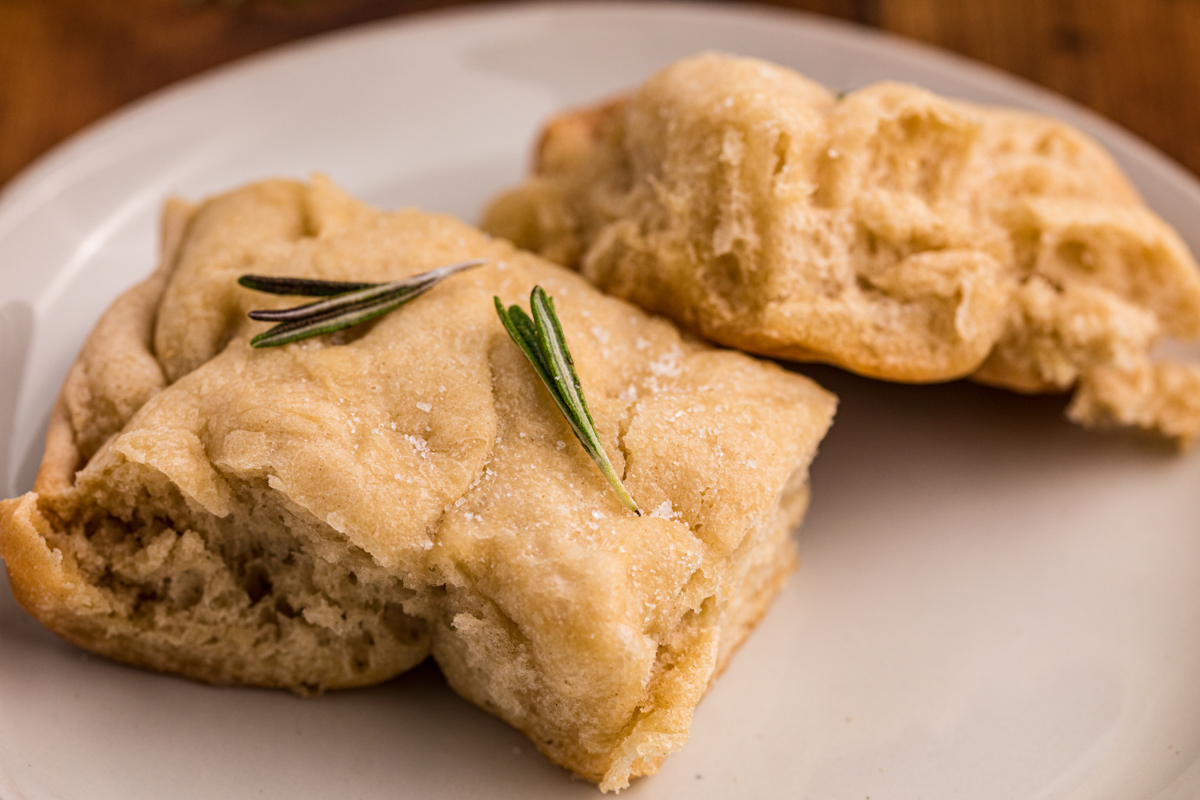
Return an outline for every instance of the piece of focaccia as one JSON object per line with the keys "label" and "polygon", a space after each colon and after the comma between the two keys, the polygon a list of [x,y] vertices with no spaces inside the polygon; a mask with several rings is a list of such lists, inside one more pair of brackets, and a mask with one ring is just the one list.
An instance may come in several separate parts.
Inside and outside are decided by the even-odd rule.
{"label": "piece of focaccia", "polygon": [[[610,790],[623,787],[683,745],[700,696],[765,610],[795,562],[789,535],[806,510],[808,465],[832,418],[836,399],[810,381],[765,362],[684,339],[671,324],[598,292],[577,275],[439,214],[375,211],[318,178],[311,186],[281,181],[253,185],[193,207],[168,206],[161,269],[115,302],[88,339],[61,392],[34,492],[0,504],[0,547],[16,597],[27,610],[64,638],[116,659],[207,681],[285,687],[303,693],[384,681],[432,654],[457,692],[524,731],[549,758]],[[247,340],[266,326],[246,319],[250,308],[295,303],[238,287],[241,273],[383,282],[471,258],[487,258],[490,264],[452,278],[373,324],[275,349],[252,349]],[[492,296],[523,303],[536,283],[553,295],[604,447],[646,516],[625,510],[496,316]]]}
{"label": "piece of focaccia", "polygon": [[484,229],[581,271],[595,284],[727,346],[783,359],[827,361],[865,375],[899,381],[941,381],[964,376],[1023,392],[1075,392],[1068,414],[1083,425],[1138,425],[1187,442],[1200,432],[1200,367],[1152,362],[1148,354],[1161,335],[1192,339],[1200,334],[1200,274],[1180,237],[1146,207],[1103,149],[1072,128],[1034,114],[967,104],[894,82],[869,86],[839,97],[793,71],[756,60],[709,54],[675,63],[624,99],[550,120],[536,148],[534,173],[524,184],[494,201],[485,218]]}

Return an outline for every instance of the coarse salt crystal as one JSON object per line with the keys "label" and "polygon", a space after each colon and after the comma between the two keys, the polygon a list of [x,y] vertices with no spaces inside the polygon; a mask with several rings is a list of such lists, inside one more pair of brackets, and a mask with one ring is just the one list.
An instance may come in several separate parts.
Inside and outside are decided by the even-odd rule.
{"label": "coarse salt crystal", "polygon": [[681,512],[674,511],[671,503],[669,500],[662,503],[649,514],[650,517],[659,518],[669,520],[678,518],[682,516]]}
{"label": "coarse salt crystal", "polygon": [[680,360],[682,353],[678,348],[672,348],[671,350],[663,354],[657,359],[649,364],[650,371],[654,376],[677,377],[682,373],[682,367]]}

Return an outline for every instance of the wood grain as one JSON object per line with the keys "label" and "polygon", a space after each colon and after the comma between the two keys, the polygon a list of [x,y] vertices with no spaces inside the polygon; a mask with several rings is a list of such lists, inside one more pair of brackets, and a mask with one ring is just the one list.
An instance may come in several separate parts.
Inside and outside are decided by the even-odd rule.
{"label": "wood grain", "polygon": [[[348,25],[437,7],[464,4],[467,0],[129,0],[0,0],[0,184],[5,182],[47,149],[96,119],[156,89],[216,65],[296,39]],[[1193,171],[1200,172],[1200,103],[1200,0],[778,0],[772,3],[872,25],[949,49],[1016,74],[1078,100],[1150,141]]]}

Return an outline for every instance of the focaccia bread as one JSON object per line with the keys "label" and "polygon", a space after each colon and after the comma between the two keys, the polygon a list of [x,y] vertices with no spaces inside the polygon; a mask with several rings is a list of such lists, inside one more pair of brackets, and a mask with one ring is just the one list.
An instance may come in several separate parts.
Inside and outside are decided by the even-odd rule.
{"label": "focaccia bread", "polygon": [[[318,178],[310,185],[279,181],[253,185],[199,205],[168,205],[160,270],[115,302],[88,339],[61,392],[34,492],[0,504],[0,547],[17,600],[49,628],[86,648],[126,662],[212,682],[280,686],[302,693],[378,683],[433,655],[456,691],[524,731],[548,757],[609,790],[623,787],[684,744],[697,701],[769,605],[795,561],[789,536],[807,506],[807,467],[834,414],[835,399],[812,382],[779,367],[683,338],[672,324],[600,293],[577,275],[446,217],[412,210],[380,213]],[[235,282],[244,273],[383,282],[471,258],[487,258],[487,265],[453,277],[375,323],[278,348],[253,349],[248,340],[266,326],[245,316],[252,308],[296,302],[248,291]],[[604,447],[646,516],[627,511],[573,435],[545,388],[497,319],[492,296],[523,304],[536,283],[553,295]]]}
{"label": "focaccia bread", "polygon": [[1200,335],[1200,274],[1179,235],[1147,208],[1105,151],[1079,131],[1041,116],[946,99],[912,86],[882,82],[839,97],[791,70],[760,61],[708,54],[675,63],[624,99],[550,120],[537,146],[533,174],[523,185],[495,200],[483,228],[580,271],[598,286],[725,345],[778,358],[829,362],[868,376],[914,383],[965,377],[1023,392],[1075,392],[1068,414],[1083,425],[1119,424],[1153,429],[1186,442],[1200,432],[1200,367],[1152,362],[1148,354],[1161,335],[1189,339]]}

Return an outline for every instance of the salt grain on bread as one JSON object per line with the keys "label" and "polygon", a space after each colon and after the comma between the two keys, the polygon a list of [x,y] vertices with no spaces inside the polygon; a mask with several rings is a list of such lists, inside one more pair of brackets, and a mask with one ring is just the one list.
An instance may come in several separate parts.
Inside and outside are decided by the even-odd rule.
{"label": "salt grain on bread", "polygon": [[1023,392],[1075,392],[1069,415],[1084,425],[1120,424],[1152,429],[1187,443],[1200,432],[1200,367],[1151,361],[1149,351],[1161,337],[1196,338],[1200,333],[1200,274],[1180,236],[1145,206],[1103,148],[1067,125],[1029,113],[968,104],[895,82],[872,85],[840,97],[791,70],[756,60],[709,54],[677,62],[625,98],[549,121],[536,148],[534,175],[489,208],[484,228],[577,269],[599,286],[725,345],[777,358],[827,361],[868,376],[926,383],[964,377]]}
{"label": "salt grain on bread", "polygon": [[[34,492],[0,504],[0,549],[20,604],[55,632],[89,649],[129,663],[209,681],[284,687],[303,693],[374,683],[403,672],[432,654],[457,692],[524,731],[549,758],[610,790],[649,772],[686,740],[695,704],[766,609],[795,562],[789,535],[807,507],[807,467],[832,417],[835,399],[810,381],[775,366],[688,340],[669,323],[599,293],[578,276],[447,217],[414,211],[379,213],[318,178],[311,186],[281,181],[252,185],[195,207],[168,205],[162,267],[117,301],[96,327],[63,385]],[[490,265],[455,277],[374,324],[276,349],[253,350],[248,339],[266,326],[246,319],[248,309],[295,301],[256,294],[235,284],[243,272],[383,282],[478,256]],[[491,296],[522,303],[536,283],[554,296],[604,447],[647,515],[639,518],[623,508],[496,317]]]}

